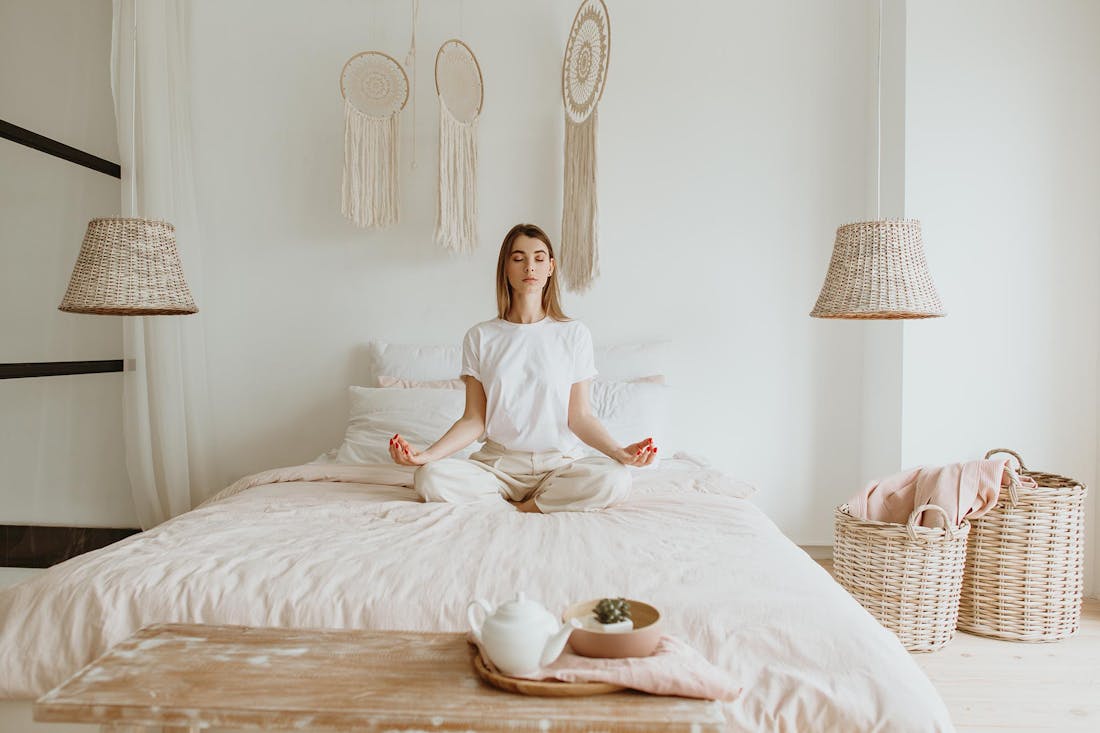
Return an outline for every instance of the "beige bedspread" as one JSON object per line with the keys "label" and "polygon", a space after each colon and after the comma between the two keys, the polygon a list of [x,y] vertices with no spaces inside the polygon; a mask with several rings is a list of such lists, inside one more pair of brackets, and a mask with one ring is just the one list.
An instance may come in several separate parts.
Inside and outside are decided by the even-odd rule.
{"label": "beige bedspread", "polygon": [[748,500],[734,497],[738,484],[688,461],[666,460],[659,469],[637,473],[631,502],[599,513],[521,514],[502,503],[493,507],[419,503],[409,487],[412,473],[399,467],[312,465],[273,470],[242,480],[198,508],[149,531],[58,565],[37,577],[0,592],[0,698],[25,699],[40,695],[142,626],[162,621],[277,626],[464,631],[466,603],[475,596],[499,603],[521,589],[556,612],[574,601],[606,595],[644,599],[662,610],[668,632],[682,636],[745,686],[741,699],[725,705],[731,731],[952,731],[946,708],[925,675],[897,642]]}

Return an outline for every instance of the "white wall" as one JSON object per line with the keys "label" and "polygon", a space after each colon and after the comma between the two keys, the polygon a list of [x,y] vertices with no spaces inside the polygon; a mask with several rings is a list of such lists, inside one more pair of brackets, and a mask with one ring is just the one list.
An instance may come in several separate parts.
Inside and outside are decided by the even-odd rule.
{"label": "white wall", "polygon": [[[881,29],[877,7],[869,9],[869,43],[874,51],[868,71],[874,91],[869,95],[870,107],[867,115],[878,121],[871,133],[871,142],[876,148],[868,158],[869,201],[867,219],[904,218],[905,194],[906,0],[888,0],[882,4]],[[901,465],[902,413],[902,335],[906,321],[898,320],[856,321],[851,326],[862,331],[864,358],[859,378],[862,382],[862,404],[861,483],[896,471]]]}
{"label": "white wall", "polygon": [[[384,233],[359,231],[339,215],[343,117],[336,79],[346,58],[372,46],[403,59],[410,39],[410,3],[401,1],[298,3],[194,2],[196,172],[206,240],[202,243],[211,386],[222,469],[227,480],[267,467],[306,461],[340,442],[345,418],[345,386],[363,380],[362,344],[369,338],[418,343],[458,342],[468,325],[494,315],[493,270],[501,236],[516,221],[540,222],[556,240],[560,227],[563,130],[559,74],[575,0],[529,2],[424,0],[417,40],[416,130],[410,108],[403,114],[403,223]],[[831,509],[860,483],[862,327],[807,318],[825,271],[836,225],[868,214],[869,92],[868,3],[850,2],[702,3],[612,2],[612,64],[600,113],[601,277],[588,295],[566,297],[566,311],[588,323],[600,344],[673,339],[677,357],[670,374],[677,391],[679,438],[673,446],[706,454],[727,471],[760,484],[759,502],[798,542],[831,543]],[[462,32],[479,57],[487,85],[480,140],[481,249],[470,258],[448,256],[431,242],[435,201],[437,110],[431,71],[437,45]],[[418,168],[408,168],[410,145],[416,144]]]}
{"label": "white wall", "polygon": [[[123,357],[120,321],[58,312],[89,218],[119,214],[119,180],[7,140],[0,140],[0,363],[114,359]],[[0,380],[0,523],[136,527],[125,470],[122,443],[121,373]],[[5,0],[0,5],[0,119],[109,160],[118,158],[109,76],[111,0]]]}
{"label": "white wall", "polygon": [[[589,295],[566,297],[567,310],[589,323],[600,343],[673,340],[679,447],[709,455],[720,467],[761,485],[758,501],[797,542],[829,544],[832,507],[872,475],[900,465],[969,458],[998,443],[1018,447],[1034,465],[1093,481],[1097,471],[1097,232],[1084,217],[1100,194],[1095,34],[1100,10],[1090,3],[887,2],[884,108],[884,212],[922,218],[930,263],[950,315],[941,321],[900,324],[823,323],[806,317],[823,277],[835,226],[872,214],[875,2],[812,2],[773,3],[612,3],[613,60],[601,112],[600,154],[603,275]],[[348,55],[375,47],[403,59],[410,38],[410,4],[401,0],[304,4],[201,0],[192,4],[196,142],[210,373],[223,482],[262,468],[308,460],[341,440],[347,384],[363,381],[362,344],[370,337],[418,343],[456,342],[469,324],[493,314],[492,271],[500,235],[517,220],[536,221],[558,236],[561,201],[560,59],[574,1],[424,0],[418,35],[418,93],[402,124],[405,163],[415,142],[418,167],[402,167],[404,223],[385,233],[358,231],[338,214],[343,125],[336,76]],[[118,211],[118,181],[1,140],[2,361],[116,358],[122,349],[115,322],[56,312],[87,217]],[[0,504],[6,522],[127,524],[133,521],[122,461],[119,374],[0,382],[4,475]],[[110,3],[6,1],[0,8],[0,118],[117,160],[108,77]],[[447,256],[432,244],[438,119],[430,68],[440,41],[461,34],[479,55],[487,83],[481,134],[482,247],[472,258]]]}
{"label": "white wall", "polygon": [[1097,361],[1100,330],[1100,233],[1094,216],[1100,196],[1100,47],[1100,4],[1092,2],[921,1],[908,3],[908,54],[906,214],[923,220],[927,254],[949,317],[942,320],[905,325],[902,463],[961,460],[1002,445],[1019,450],[1030,467],[1070,475],[1095,487],[1097,472]]}

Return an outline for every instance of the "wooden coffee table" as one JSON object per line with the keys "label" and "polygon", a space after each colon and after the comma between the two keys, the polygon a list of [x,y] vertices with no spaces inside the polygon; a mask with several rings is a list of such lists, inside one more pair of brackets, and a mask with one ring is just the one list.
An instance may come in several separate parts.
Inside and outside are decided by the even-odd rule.
{"label": "wooden coffee table", "polygon": [[166,726],[195,731],[209,727],[385,731],[395,729],[512,731],[521,730],[583,731],[722,730],[726,719],[719,703],[625,691],[587,697],[557,698],[524,696],[498,690],[479,680],[472,667],[472,651],[463,634],[289,629],[170,624],[143,628],[34,703],[34,719],[45,722],[99,723],[106,730],[131,726]]}

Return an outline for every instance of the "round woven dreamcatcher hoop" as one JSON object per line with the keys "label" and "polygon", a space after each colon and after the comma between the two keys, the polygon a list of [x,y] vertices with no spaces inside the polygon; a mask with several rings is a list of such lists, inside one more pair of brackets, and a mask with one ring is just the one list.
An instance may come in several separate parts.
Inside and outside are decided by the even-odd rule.
{"label": "round woven dreamcatcher hoop", "polygon": [[610,54],[610,25],[608,12],[603,0],[585,0],[578,9],[571,28],[563,61],[562,74],[562,94],[566,112],[573,121],[579,123],[588,118],[603,95]]}
{"label": "round woven dreamcatcher hoop", "polygon": [[355,55],[345,63],[340,76],[341,95],[361,114],[376,119],[385,119],[399,113],[407,103],[409,95],[409,82],[403,67],[389,55],[376,51],[366,51]]}
{"label": "round woven dreamcatcher hoop", "polygon": [[441,102],[458,122],[467,124],[480,115],[484,96],[484,85],[480,66],[474,54],[467,44],[455,37],[444,42],[438,50],[435,63],[435,80],[436,90]]}
{"label": "round woven dreamcatcher hoop", "polygon": [[439,190],[435,237],[436,242],[450,251],[470,253],[476,249],[478,241],[478,209],[477,186],[478,151],[478,122],[484,98],[484,86],[480,66],[471,49],[459,39],[453,38],[444,42],[437,53],[435,65],[435,79],[440,108],[439,161]]}
{"label": "round woven dreamcatcher hoop", "polygon": [[383,228],[399,221],[398,149],[400,113],[408,101],[410,89],[409,81],[402,66],[393,58],[382,52],[366,51],[355,55],[346,62],[340,74],[340,90],[344,101],[345,147],[341,213],[361,227]]}

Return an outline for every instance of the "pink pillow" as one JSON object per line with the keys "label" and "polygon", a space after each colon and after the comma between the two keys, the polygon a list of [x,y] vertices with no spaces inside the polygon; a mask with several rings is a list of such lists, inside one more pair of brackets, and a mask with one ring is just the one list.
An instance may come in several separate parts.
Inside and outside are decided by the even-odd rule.
{"label": "pink pillow", "polygon": [[405,379],[389,376],[379,375],[377,379],[379,387],[408,388],[451,389],[465,389],[465,384],[461,379],[441,380],[432,380],[422,381]]}
{"label": "pink pillow", "polygon": [[[665,376],[661,374],[652,375],[623,380],[628,383],[644,383],[665,384]],[[603,378],[597,377],[597,381]]]}
{"label": "pink pillow", "polygon": [[[453,389],[465,389],[465,385],[462,379],[418,381],[382,375],[378,375],[377,379],[379,387],[406,388]],[[628,383],[648,383],[665,384],[665,376],[659,374],[625,380]]]}

